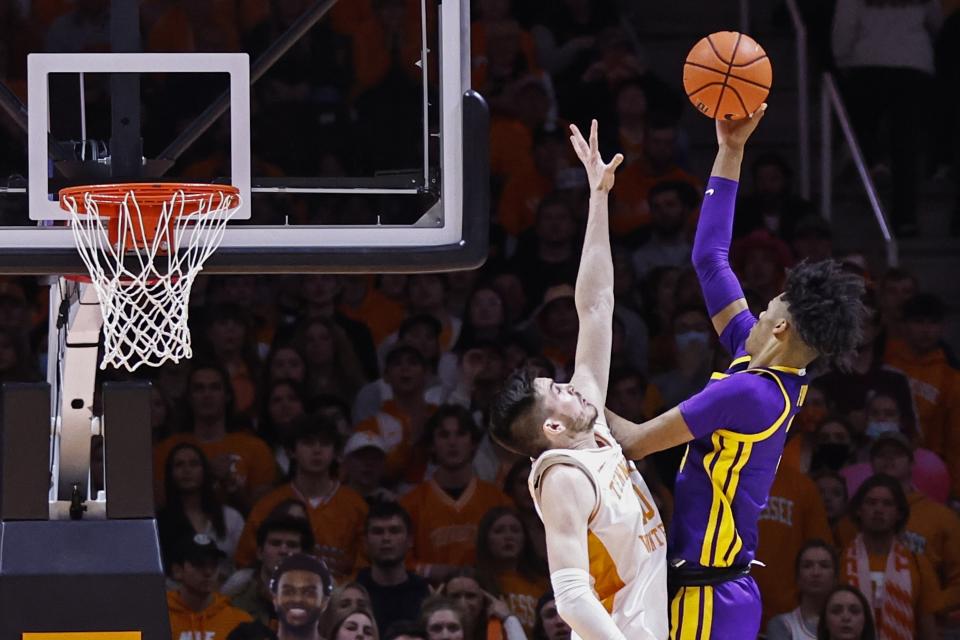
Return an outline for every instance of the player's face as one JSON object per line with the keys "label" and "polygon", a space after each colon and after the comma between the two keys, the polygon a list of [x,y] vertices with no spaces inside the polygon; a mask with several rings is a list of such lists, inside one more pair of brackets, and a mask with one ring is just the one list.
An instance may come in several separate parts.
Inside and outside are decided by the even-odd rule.
{"label": "player's face", "polygon": [[282,559],[294,554],[302,552],[302,542],[300,534],[292,531],[272,531],[267,534],[262,548],[258,550],[258,559],[271,575]]}
{"label": "player's face", "polygon": [[322,580],[320,576],[310,571],[295,570],[286,572],[282,575],[277,586],[274,602],[282,630],[288,629],[294,633],[290,635],[303,635],[303,631],[310,629],[316,626],[325,605]]}
{"label": "player's face", "polygon": [[748,354],[757,355],[763,348],[768,341],[773,339],[773,330],[789,319],[787,304],[783,300],[783,293],[769,301],[766,309],[760,313],[757,324],[751,330],[747,338],[745,345]]}
{"label": "player's face", "polygon": [[523,525],[513,514],[505,514],[494,522],[489,532],[487,541],[490,549],[491,555],[497,560],[518,561],[523,548],[524,536]]}
{"label": "player's face", "polygon": [[367,614],[360,612],[356,612],[346,618],[338,630],[335,640],[373,640],[374,636],[374,625]]}
{"label": "player's face", "polygon": [[831,640],[854,640],[860,638],[865,624],[865,613],[859,599],[854,594],[847,591],[838,591],[829,600],[825,608],[826,624]]}
{"label": "player's face", "polygon": [[172,463],[172,471],[174,483],[181,492],[190,492],[199,491],[203,483],[203,468],[201,459],[197,452],[190,448],[185,448],[178,451],[174,456]]}
{"label": "player's face", "polygon": [[372,519],[367,527],[366,538],[367,552],[372,563],[382,566],[395,566],[402,563],[410,547],[410,537],[403,519],[397,516],[381,519]]}
{"label": "player's face", "polygon": [[598,409],[590,403],[570,384],[560,384],[549,378],[536,378],[533,385],[537,390],[547,414],[552,418],[562,423],[566,428],[574,433],[591,430],[598,414]]}
{"label": "player's face", "polygon": [[540,611],[540,615],[544,630],[547,640],[569,640],[571,637],[571,629],[567,623],[560,617],[554,600],[550,600]]}
{"label": "player's face", "polygon": [[833,586],[835,581],[834,574],[835,569],[832,557],[828,551],[822,548],[811,548],[804,552],[799,562],[797,574],[797,588],[802,595],[825,596]]}
{"label": "player's face", "polygon": [[455,611],[444,609],[435,612],[428,617],[426,624],[427,640],[464,640],[465,636],[463,627]]}
{"label": "player's face", "polygon": [[870,533],[879,534],[890,533],[894,531],[898,515],[898,508],[893,495],[887,487],[873,487],[865,496],[859,511],[859,516],[863,530]]}
{"label": "player's face", "polygon": [[456,417],[447,416],[434,432],[433,441],[433,451],[436,462],[439,466],[449,469],[457,469],[469,464],[472,459],[474,446],[470,431],[462,426]]}

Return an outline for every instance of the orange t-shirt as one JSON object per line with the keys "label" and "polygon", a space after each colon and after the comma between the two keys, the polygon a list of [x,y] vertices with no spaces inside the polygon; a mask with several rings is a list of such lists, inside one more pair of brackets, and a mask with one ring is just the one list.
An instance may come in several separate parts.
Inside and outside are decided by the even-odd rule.
{"label": "orange t-shirt", "polygon": [[419,564],[442,564],[458,566],[471,566],[475,564],[475,552],[478,523],[487,511],[496,506],[508,506],[512,504],[509,498],[494,485],[472,478],[460,497],[455,500],[431,479],[421,483],[399,501],[409,513],[414,525],[413,557]]}
{"label": "orange t-shirt", "polygon": [[[939,605],[939,590],[934,572],[928,560],[924,557],[910,552],[908,567],[911,583],[911,599],[915,614],[915,621],[919,615],[934,613]],[[886,569],[887,561],[887,556],[881,555],[869,554],[869,571],[873,574],[883,575]],[[849,583],[857,577],[852,574],[854,568],[841,561],[841,582]],[[876,589],[879,585],[871,580],[872,584],[860,589],[869,596],[868,589]],[[879,612],[875,610],[874,614],[875,620]],[[843,558],[846,553],[846,548],[840,557]]]}
{"label": "orange t-shirt", "polygon": [[532,633],[536,620],[536,605],[539,599],[551,586],[546,576],[532,580],[515,571],[502,572],[496,576],[501,595],[513,614],[517,616],[528,636],[532,638]]}
{"label": "orange t-shirt", "polygon": [[623,236],[650,223],[650,215],[647,195],[653,186],[662,181],[683,181],[689,183],[699,190],[702,186],[699,179],[676,166],[662,175],[653,175],[646,167],[646,162],[638,161],[627,166],[617,178],[617,189],[613,192],[613,205],[610,211],[610,230],[616,236]]}
{"label": "orange t-shirt", "polygon": [[[298,499],[306,505],[316,544],[321,547],[330,547],[342,553],[345,559],[340,574],[349,575],[361,550],[361,541],[368,509],[368,505],[358,493],[347,486],[339,485],[325,501],[310,500],[301,494],[292,483],[287,483],[266,495],[256,503],[248,516],[236,548],[234,559],[238,567],[251,566],[256,559],[256,530],[278,505],[287,500]],[[332,570],[336,571],[336,567],[331,566]]]}
{"label": "orange t-shirt", "polygon": [[798,603],[795,581],[795,559],[800,549],[809,539],[818,538],[830,543],[832,535],[819,491],[815,483],[808,477],[792,468],[781,465],[776,474],[767,503],[758,520],[758,542],[756,559],[766,565],[755,567],[751,574],[756,581],[762,596],[763,610],[762,629],[770,617],[792,610]]}
{"label": "orange t-shirt", "polygon": [[[388,484],[402,481],[419,483],[426,468],[426,455],[419,443],[415,441],[411,419],[394,400],[390,399],[383,402],[377,414],[360,422],[356,427],[356,431],[375,433],[382,437],[387,448],[384,479]],[[430,405],[431,411],[436,409],[435,405]]]}
{"label": "orange t-shirt", "polygon": [[154,465],[155,491],[158,499],[157,504],[162,504],[164,500],[165,463],[172,449],[181,443],[188,442],[195,445],[202,450],[206,457],[211,461],[223,455],[237,455],[237,471],[241,478],[245,478],[244,486],[250,495],[266,486],[273,485],[277,479],[277,465],[271,450],[263,440],[247,432],[233,432],[216,441],[202,442],[192,434],[174,434],[154,446]]}
{"label": "orange t-shirt", "polygon": [[194,611],[187,606],[176,591],[167,591],[167,599],[172,636],[172,640],[224,640],[238,625],[254,620],[248,613],[229,605],[229,599],[216,593],[213,600],[207,608],[199,612]]}
{"label": "orange t-shirt", "polygon": [[497,213],[497,220],[508,235],[516,236],[533,226],[536,217],[536,213],[541,201],[554,187],[553,182],[539,173],[531,163],[520,172],[512,176],[505,185],[500,200]]}
{"label": "orange t-shirt", "polygon": [[[486,84],[488,71],[487,42],[486,24],[481,20],[472,22],[470,31],[471,39],[471,58],[472,62],[471,81],[473,86],[482,89]],[[520,52],[526,64],[527,73],[534,75],[540,71],[536,53],[536,44],[531,34],[527,31],[521,29],[519,35]]]}
{"label": "orange t-shirt", "polygon": [[532,157],[532,150],[533,138],[528,128],[516,119],[499,116],[492,116],[490,124],[490,171],[493,176],[509,179],[525,172],[536,172]]}
{"label": "orange t-shirt", "polygon": [[960,517],[949,508],[929,498],[919,491],[913,491],[908,497],[910,508],[910,514],[903,537],[905,544],[913,551],[926,557],[935,572],[941,589],[939,610],[951,609],[960,606]]}
{"label": "orange t-shirt", "polygon": [[405,309],[402,304],[388,297],[370,286],[359,306],[355,307],[340,304],[338,309],[343,315],[366,324],[370,331],[375,344],[380,345],[384,339],[392,335],[397,331],[405,316]]}

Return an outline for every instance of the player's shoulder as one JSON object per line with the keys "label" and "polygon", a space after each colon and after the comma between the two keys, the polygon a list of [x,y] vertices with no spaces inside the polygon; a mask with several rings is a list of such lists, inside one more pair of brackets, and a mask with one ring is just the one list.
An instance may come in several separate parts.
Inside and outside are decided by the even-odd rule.
{"label": "player's shoulder", "polygon": [[541,499],[541,504],[549,504],[566,503],[572,507],[581,503],[592,505],[595,500],[595,489],[591,478],[585,469],[574,464],[568,464],[557,462],[542,470],[537,479],[539,492]]}

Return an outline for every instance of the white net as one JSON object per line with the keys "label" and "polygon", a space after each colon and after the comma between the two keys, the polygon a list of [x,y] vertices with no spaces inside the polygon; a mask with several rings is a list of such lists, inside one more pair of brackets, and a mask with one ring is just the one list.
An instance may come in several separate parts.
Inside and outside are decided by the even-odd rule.
{"label": "white net", "polygon": [[[217,190],[205,193],[174,191],[160,205],[148,207],[159,212],[159,219],[154,223],[148,215],[144,220],[135,190],[98,194],[95,189],[83,193],[83,203],[66,194],[60,201],[73,217],[71,227],[80,254],[96,290],[103,318],[104,349],[101,370],[111,366],[133,371],[142,366],[159,366],[167,361],[175,362],[192,356],[191,339],[188,325],[191,288],[204,263],[221,243],[227,223],[241,202],[235,192]],[[117,214],[113,221],[101,215],[101,207]]]}

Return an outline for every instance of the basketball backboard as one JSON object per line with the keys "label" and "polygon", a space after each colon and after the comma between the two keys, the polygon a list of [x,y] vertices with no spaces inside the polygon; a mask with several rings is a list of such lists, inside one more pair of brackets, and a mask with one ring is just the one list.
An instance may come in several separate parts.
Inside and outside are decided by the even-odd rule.
{"label": "basketball backboard", "polygon": [[[487,111],[482,98],[470,90],[469,0],[377,0],[367,16],[348,3],[338,11],[335,0],[300,1],[297,15],[265,18],[262,27],[215,51],[196,34],[192,52],[163,53],[135,0],[102,1],[109,23],[110,53],[61,52],[55,39],[29,54],[26,113],[12,91],[0,89],[1,118],[27,127],[25,163],[0,176],[0,273],[51,275],[83,273],[84,269],[54,195],[64,186],[126,181],[228,182],[239,187],[244,204],[227,230],[219,250],[206,262],[206,273],[356,272],[421,271],[475,267],[485,259],[488,222]],[[359,58],[373,50],[373,62]],[[141,48],[138,33],[148,34]]]}

